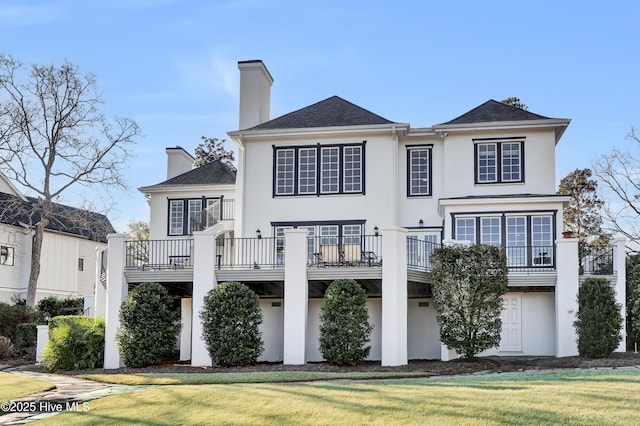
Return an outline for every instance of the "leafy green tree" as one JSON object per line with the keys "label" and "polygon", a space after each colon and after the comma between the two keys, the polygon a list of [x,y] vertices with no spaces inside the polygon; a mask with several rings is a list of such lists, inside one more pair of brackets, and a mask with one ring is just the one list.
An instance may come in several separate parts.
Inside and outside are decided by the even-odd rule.
{"label": "leafy green tree", "polygon": [[116,338],[123,361],[129,367],[143,367],[158,363],[167,357],[173,355],[177,337],[181,329],[180,313],[174,306],[173,301],[166,288],[157,283],[147,282],[139,285],[128,293],[127,299],[122,303],[120,310],[120,328],[117,333]]}
{"label": "leafy green tree", "polygon": [[433,284],[433,303],[437,313],[437,320],[440,326],[440,340],[448,347],[454,350],[465,358],[472,359],[480,352],[499,345],[501,337],[502,323],[501,319],[502,307],[502,296],[507,292],[507,268],[505,251],[499,247],[480,244],[468,247],[458,246],[447,246],[435,249],[431,255]]}
{"label": "leafy green tree", "polygon": [[591,253],[599,247],[607,245],[611,237],[603,230],[602,209],[604,203],[597,194],[598,182],[591,178],[592,172],[589,168],[584,169],[577,169],[561,179],[557,194],[562,195],[567,195],[571,198],[563,213],[563,220],[565,229],[572,232],[579,241],[580,260]]}
{"label": "leafy green tree", "polygon": [[615,291],[608,280],[603,278],[587,278],[580,287],[578,293],[578,302],[579,308],[576,321],[574,323],[578,337],[577,342],[580,356],[591,358],[604,358],[609,356],[617,347],[622,338],[621,331],[623,319],[620,311],[621,305],[616,302]]}
{"label": "leafy green tree", "polygon": [[368,311],[366,305],[366,294],[363,288],[354,280],[335,280],[329,286],[325,294],[320,317],[320,350],[325,360],[331,364],[338,365],[356,365],[368,357],[370,350],[369,339],[373,327],[370,325]]}
{"label": "leafy green tree", "polygon": [[149,224],[146,220],[133,220],[127,224],[127,228],[125,234],[130,241],[130,242],[127,246],[127,255],[130,259],[144,263],[148,262],[149,256],[149,239],[150,235]]}
{"label": "leafy green tree", "polygon": [[527,110],[529,108],[523,103],[522,103],[518,97],[509,97],[507,98],[502,100],[501,103],[515,107],[523,110]]}
{"label": "leafy green tree", "polygon": [[204,300],[204,307],[200,313],[203,329],[202,335],[210,355],[214,363],[221,366],[238,366],[255,364],[264,349],[260,327],[263,320],[258,296],[244,284],[237,282],[225,282],[208,292]]}
{"label": "leafy green tree", "polygon": [[220,140],[217,138],[211,138],[203,136],[201,138],[203,142],[198,145],[195,150],[195,167],[199,167],[218,160],[221,160],[234,171],[236,166],[233,163],[235,160],[234,152],[226,149],[224,145],[226,141],[225,139]]}

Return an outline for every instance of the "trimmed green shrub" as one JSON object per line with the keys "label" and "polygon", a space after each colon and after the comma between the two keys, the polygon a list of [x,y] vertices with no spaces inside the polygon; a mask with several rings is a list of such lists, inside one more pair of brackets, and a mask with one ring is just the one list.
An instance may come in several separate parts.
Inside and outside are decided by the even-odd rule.
{"label": "trimmed green shrub", "polygon": [[37,304],[37,309],[40,315],[40,320],[44,320],[45,313],[48,313],[51,318],[62,315],[82,315],[84,308],[84,300],[82,297],[78,298],[67,298],[61,299],[54,296],[50,296],[40,300]]}
{"label": "trimmed green shrub", "polygon": [[49,325],[49,338],[43,354],[42,362],[49,371],[68,370],[74,370],[101,367],[103,362],[105,333],[105,323],[103,318],[96,319],[84,316],[66,316],[57,318],[58,320]]}
{"label": "trimmed green shrub", "polygon": [[127,298],[122,304],[120,310],[120,328],[117,333],[116,338],[122,359],[127,367],[143,367],[158,363],[169,356],[173,355],[177,338],[182,326],[180,322],[180,311],[174,308],[173,301],[166,288],[157,283],[147,282],[141,284],[130,291]]}
{"label": "trimmed green shrub", "polygon": [[2,302],[0,302],[0,335],[8,337],[13,341],[16,341],[18,336],[17,329],[18,324],[34,322],[37,320],[38,316],[35,310],[20,301],[16,300],[13,305]]}
{"label": "trimmed green shrub", "polygon": [[630,296],[633,301],[630,307],[630,321],[631,325],[630,330],[630,335],[631,341],[636,343],[640,343],[640,285],[636,285],[632,290]]}
{"label": "trimmed green shrub", "polygon": [[609,281],[604,278],[587,278],[580,287],[578,293],[578,303],[579,309],[574,324],[577,334],[578,351],[581,356],[589,358],[606,358],[616,349],[621,339],[622,316],[620,312],[621,305],[616,302],[616,294]]}
{"label": "trimmed green shrub", "polygon": [[263,319],[258,296],[244,284],[237,282],[225,282],[208,292],[204,300],[204,307],[200,313],[203,329],[202,335],[210,355],[214,363],[221,366],[238,366],[255,364],[264,349],[260,328]]}
{"label": "trimmed green shrub", "polygon": [[354,280],[335,280],[329,286],[325,294],[320,317],[320,350],[325,360],[331,364],[338,365],[356,365],[367,358],[371,348],[368,344],[372,327],[369,322],[369,317],[366,305],[366,294],[363,288]]}
{"label": "trimmed green shrub", "polygon": [[472,359],[480,352],[498,346],[500,342],[502,326],[501,315],[503,307],[502,297],[507,291],[507,275],[506,256],[504,250],[499,247],[480,244],[468,247],[458,246],[447,246],[435,249],[431,256],[433,284],[433,302],[440,328],[440,341],[465,358]]}
{"label": "trimmed green shrub", "polygon": [[21,323],[16,326],[16,342],[18,347],[24,348],[28,348],[35,347],[37,343],[37,323]]}
{"label": "trimmed green shrub", "polygon": [[11,339],[5,336],[0,336],[0,359],[4,359],[8,358],[13,355],[14,350],[14,346],[12,343]]}

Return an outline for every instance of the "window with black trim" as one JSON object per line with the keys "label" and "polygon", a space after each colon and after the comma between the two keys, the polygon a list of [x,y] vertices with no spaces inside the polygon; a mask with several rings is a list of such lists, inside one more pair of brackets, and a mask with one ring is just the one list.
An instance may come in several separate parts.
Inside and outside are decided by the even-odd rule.
{"label": "window with black trim", "polygon": [[200,197],[202,198],[178,199],[168,199],[168,235],[176,236],[181,235],[190,235],[195,231],[199,231],[212,226],[221,219],[221,210],[220,206],[221,198],[212,198]]}
{"label": "window with black trim", "polygon": [[479,184],[502,183],[519,183],[524,182],[524,144],[522,140],[480,141],[476,140],[474,145],[475,151],[475,182]]}
{"label": "window with black trim", "polygon": [[342,194],[364,194],[365,190],[364,164],[365,152],[365,142],[357,144],[326,145],[283,147],[274,147],[273,196],[319,195]]}
{"label": "window with black trim", "polygon": [[0,265],[13,266],[14,264],[14,247],[6,246],[0,246]]}
{"label": "window with black trim", "polygon": [[427,196],[432,195],[431,169],[432,161],[431,155],[432,151],[431,146],[418,146],[414,147],[407,147],[407,196]]}
{"label": "window with black trim", "polygon": [[79,259],[78,257],[78,271],[84,271],[84,258],[80,257]]}

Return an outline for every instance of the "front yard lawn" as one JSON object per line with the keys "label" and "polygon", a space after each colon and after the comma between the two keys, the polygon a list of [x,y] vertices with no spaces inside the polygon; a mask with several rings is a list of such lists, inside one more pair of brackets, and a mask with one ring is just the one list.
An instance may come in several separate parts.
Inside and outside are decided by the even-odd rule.
{"label": "front yard lawn", "polygon": [[4,372],[0,372],[0,402],[3,402],[20,398],[33,393],[47,390],[56,387],[50,382],[44,381],[26,377],[15,374]]}
{"label": "front yard lawn", "polygon": [[402,424],[497,424],[553,424],[576,425],[613,424],[640,424],[640,370],[606,370],[563,373],[508,373],[456,378],[379,380],[366,382],[338,381],[274,384],[192,385],[161,386],[121,395],[112,396],[90,402],[89,411],[82,413],[65,413],[37,423],[42,425],[123,424],[164,425],[183,424]]}

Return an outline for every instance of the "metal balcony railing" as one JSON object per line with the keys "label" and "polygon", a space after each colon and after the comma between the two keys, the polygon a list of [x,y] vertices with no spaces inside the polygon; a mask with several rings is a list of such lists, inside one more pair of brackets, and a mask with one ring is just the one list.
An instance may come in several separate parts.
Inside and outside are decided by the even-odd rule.
{"label": "metal balcony railing", "polygon": [[285,241],[284,237],[265,237],[257,238],[218,238],[216,241],[216,257],[215,264],[217,269],[254,269],[275,268],[284,267]]}
{"label": "metal balcony railing", "polygon": [[612,247],[594,255],[588,255],[581,259],[580,260],[580,274],[587,275],[612,275],[614,272],[614,251]]}
{"label": "metal balcony railing", "polygon": [[172,239],[168,240],[137,240],[125,241],[125,250],[126,256],[125,265],[125,269],[152,270],[172,270],[189,268],[193,268],[193,239]]}
{"label": "metal balcony railing", "polygon": [[320,267],[361,267],[380,266],[382,263],[382,237],[379,235],[348,235],[346,236],[316,236],[308,237],[307,254],[309,266]]}

